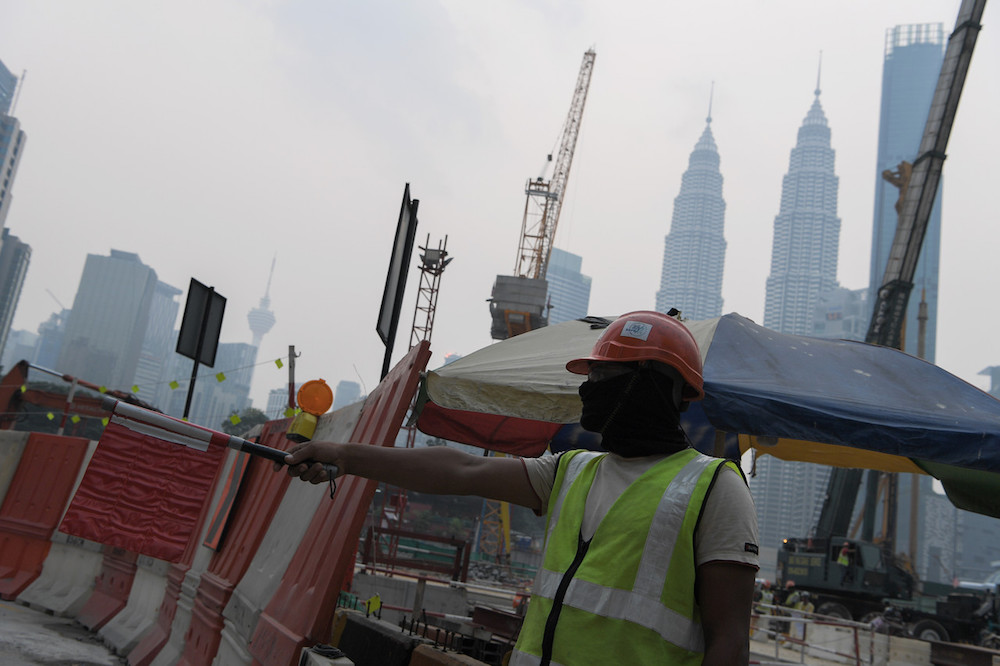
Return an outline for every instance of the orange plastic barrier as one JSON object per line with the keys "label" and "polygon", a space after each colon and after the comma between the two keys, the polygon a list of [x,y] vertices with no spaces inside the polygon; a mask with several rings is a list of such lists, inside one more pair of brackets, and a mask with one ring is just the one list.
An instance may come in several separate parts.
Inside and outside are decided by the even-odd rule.
{"label": "orange plastic barrier", "polygon": [[[342,477],[335,497],[330,501],[324,501],[317,510],[282,579],[279,587],[259,618],[249,649],[255,664],[271,666],[293,666],[298,663],[301,647],[326,641],[329,635],[337,597],[353,563],[362,525],[377,483],[351,476]],[[415,393],[419,374],[425,367],[429,357],[429,344],[425,341],[414,347],[392,370],[366,400],[363,414],[350,440],[382,446],[392,446]]]}
{"label": "orange plastic barrier", "polygon": [[51,545],[51,537],[67,504],[88,447],[88,439],[40,433],[32,433],[29,437],[0,510],[0,598],[12,600],[41,574],[43,564]]}

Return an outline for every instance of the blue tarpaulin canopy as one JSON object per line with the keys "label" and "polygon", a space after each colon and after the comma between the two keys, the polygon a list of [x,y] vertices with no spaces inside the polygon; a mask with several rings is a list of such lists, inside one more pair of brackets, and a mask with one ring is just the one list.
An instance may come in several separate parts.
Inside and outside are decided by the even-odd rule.
{"label": "blue tarpaulin canopy", "polygon": [[[857,342],[778,334],[734,313],[716,319],[684,322],[699,343],[704,365],[706,399],[685,414],[685,427],[696,447],[707,453],[735,457],[751,448],[783,459],[857,468],[930,474],[939,479],[955,506],[1000,518],[1000,401],[933,364],[893,349]],[[587,355],[609,319],[591,318],[545,327],[492,345],[428,374],[422,388],[418,427],[428,434],[519,455],[540,455],[547,447],[594,446],[576,424],[581,407],[576,390],[582,378],[565,370],[567,360]]]}

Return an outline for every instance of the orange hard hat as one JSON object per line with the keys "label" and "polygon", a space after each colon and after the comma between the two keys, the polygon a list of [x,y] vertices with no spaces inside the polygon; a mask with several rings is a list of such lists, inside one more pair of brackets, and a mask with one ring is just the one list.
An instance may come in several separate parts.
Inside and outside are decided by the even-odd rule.
{"label": "orange hard hat", "polygon": [[594,362],[634,362],[653,361],[665,364],[678,372],[685,382],[682,392],[682,398],[687,401],[701,400],[704,396],[701,355],[697,344],[692,334],[678,319],[656,311],[635,311],[623,315],[610,324],[594,345],[590,356],[571,360],[565,367],[574,374],[588,374],[590,364]]}

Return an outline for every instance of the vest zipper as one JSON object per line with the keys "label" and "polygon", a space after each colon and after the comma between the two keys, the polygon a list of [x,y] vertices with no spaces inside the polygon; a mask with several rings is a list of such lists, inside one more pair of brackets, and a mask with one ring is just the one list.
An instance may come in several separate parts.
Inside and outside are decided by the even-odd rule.
{"label": "vest zipper", "polygon": [[551,661],[556,627],[566,592],[589,547],[590,541],[584,541],[581,534],[578,538],[578,549],[572,562],[563,575],[553,599],[553,604],[545,624],[542,642],[542,652],[540,666],[550,666]]}

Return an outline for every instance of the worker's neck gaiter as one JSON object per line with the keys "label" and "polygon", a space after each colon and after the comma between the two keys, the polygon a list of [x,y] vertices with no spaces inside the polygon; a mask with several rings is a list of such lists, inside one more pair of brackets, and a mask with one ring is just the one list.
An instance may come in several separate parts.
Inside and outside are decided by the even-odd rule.
{"label": "worker's neck gaiter", "polygon": [[626,457],[633,457],[676,452],[687,447],[687,441],[679,424],[680,414],[672,399],[672,380],[667,376],[646,367],[639,367],[635,371],[597,382],[585,381],[579,388],[583,409],[580,424],[585,429],[602,435],[602,449]]}

